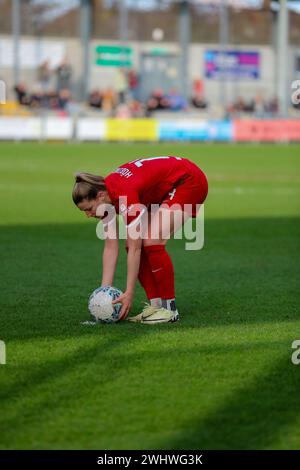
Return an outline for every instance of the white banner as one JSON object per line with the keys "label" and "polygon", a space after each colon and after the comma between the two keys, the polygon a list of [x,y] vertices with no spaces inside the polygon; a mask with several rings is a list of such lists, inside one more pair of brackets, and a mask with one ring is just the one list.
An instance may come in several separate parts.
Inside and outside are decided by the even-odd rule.
{"label": "white banner", "polygon": [[0,117],[0,140],[30,140],[49,139],[68,140],[72,138],[73,134],[73,120],[70,118],[44,117],[46,118],[10,117]]}
{"label": "white banner", "polygon": [[41,118],[23,118],[9,117],[0,117],[0,140],[39,140],[41,137]]}
{"label": "white banner", "polygon": [[94,141],[104,140],[106,136],[106,119],[88,118],[83,118],[78,120],[76,130],[76,135],[77,139],[82,140],[96,140]]}
{"label": "white banner", "polygon": [[70,139],[73,134],[73,119],[66,117],[59,118],[53,117],[48,117],[43,120],[42,125],[42,137],[46,139]]}

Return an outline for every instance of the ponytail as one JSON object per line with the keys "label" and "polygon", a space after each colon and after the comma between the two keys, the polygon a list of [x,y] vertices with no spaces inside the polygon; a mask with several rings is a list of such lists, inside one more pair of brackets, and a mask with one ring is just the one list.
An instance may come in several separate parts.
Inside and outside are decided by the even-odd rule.
{"label": "ponytail", "polygon": [[100,190],[106,191],[106,187],[104,177],[82,172],[83,173],[75,173],[75,182],[72,193],[73,202],[77,205],[83,200],[86,199],[91,200],[96,198],[97,194]]}

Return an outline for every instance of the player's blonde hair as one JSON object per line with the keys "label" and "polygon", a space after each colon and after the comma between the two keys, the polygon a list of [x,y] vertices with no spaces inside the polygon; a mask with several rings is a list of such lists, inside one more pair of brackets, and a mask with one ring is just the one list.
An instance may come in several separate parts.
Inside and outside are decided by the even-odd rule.
{"label": "player's blonde hair", "polygon": [[75,174],[75,182],[72,193],[73,202],[77,205],[85,199],[91,200],[96,198],[97,194],[100,190],[102,191],[106,191],[106,186],[104,181],[104,177],[82,172]]}

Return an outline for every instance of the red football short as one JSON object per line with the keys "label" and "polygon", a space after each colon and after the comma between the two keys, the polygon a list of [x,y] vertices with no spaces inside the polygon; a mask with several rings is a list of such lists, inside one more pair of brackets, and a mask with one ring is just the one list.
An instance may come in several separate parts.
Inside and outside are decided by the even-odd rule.
{"label": "red football short", "polygon": [[185,160],[185,164],[188,170],[187,175],[181,182],[179,182],[162,202],[161,205],[171,207],[175,204],[179,206],[192,217],[196,217],[202,203],[203,204],[207,196],[208,190],[208,184],[206,176],[199,167],[189,160]]}

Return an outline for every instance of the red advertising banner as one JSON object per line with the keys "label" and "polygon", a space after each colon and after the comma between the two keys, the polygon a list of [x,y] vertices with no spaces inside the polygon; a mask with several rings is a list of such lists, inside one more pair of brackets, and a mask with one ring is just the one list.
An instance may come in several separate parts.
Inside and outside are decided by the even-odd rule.
{"label": "red advertising banner", "polygon": [[300,141],[300,119],[290,120],[257,120],[233,120],[233,141],[250,141],[273,142],[296,141]]}

